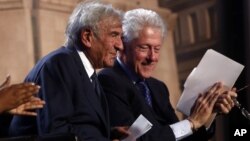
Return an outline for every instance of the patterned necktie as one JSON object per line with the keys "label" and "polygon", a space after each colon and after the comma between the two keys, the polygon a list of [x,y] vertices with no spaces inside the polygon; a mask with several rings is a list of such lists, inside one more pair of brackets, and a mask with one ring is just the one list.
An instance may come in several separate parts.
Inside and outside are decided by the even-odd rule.
{"label": "patterned necktie", "polygon": [[146,102],[151,108],[152,106],[152,101],[149,88],[148,87],[145,81],[141,81],[137,83],[137,85],[140,91],[143,95]]}
{"label": "patterned necktie", "polygon": [[92,83],[96,93],[97,93],[97,94],[100,99],[101,93],[100,86],[96,73],[94,72],[91,77]]}

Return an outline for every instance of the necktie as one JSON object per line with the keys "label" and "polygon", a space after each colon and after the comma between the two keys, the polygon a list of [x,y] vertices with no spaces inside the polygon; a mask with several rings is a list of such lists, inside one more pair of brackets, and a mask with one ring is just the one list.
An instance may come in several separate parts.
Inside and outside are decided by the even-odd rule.
{"label": "necktie", "polygon": [[101,107],[103,110],[105,114],[107,119],[109,119],[108,114],[107,103],[105,97],[102,92],[102,88],[100,84],[97,76],[95,72],[91,75],[91,77],[92,83],[96,93],[99,101],[100,101]]}
{"label": "necktie", "polygon": [[100,97],[101,93],[100,86],[96,73],[94,72],[91,77],[92,83],[96,93],[97,93],[98,97]]}
{"label": "necktie", "polygon": [[140,91],[143,95],[146,102],[151,108],[152,106],[152,102],[151,98],[150,91],[145,81],[141,81],[137,83],[137,85]]}

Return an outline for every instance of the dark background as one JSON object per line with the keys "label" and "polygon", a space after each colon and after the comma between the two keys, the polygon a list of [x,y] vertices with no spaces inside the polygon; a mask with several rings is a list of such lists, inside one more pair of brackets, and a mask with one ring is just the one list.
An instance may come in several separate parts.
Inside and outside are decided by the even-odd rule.
{"label": "dark background", "polygon": [[[249,50],[250,42],[250,2],[247,0],[218,0],[218,11],[219,9],[218,16],[220,25],[219,26],[219,33],[220,43],[217,50],[223,54],[244,65],[245,67],[242,73],[237,81],[235,85],[238,88],[244,87],[246,85],[250,84],[250,48]],[[226,140],[231,141],[236,141],[236,140],[240,141],[249,139],[250,133],[250,120],[249,120],[242,116],[241,112],[236,108],[234,108],[227,117],[224,122],[228,123],[229,129],[228,127],[229,136],[226,137]],[[250,88],[248,88],[238,93],[238,100],[242,105],[244,107],[249,111],[250,103]],[[248,133],[244,135],[245,139],[242,137],[234,137],[234,133],[236,129],[247,129]]]}

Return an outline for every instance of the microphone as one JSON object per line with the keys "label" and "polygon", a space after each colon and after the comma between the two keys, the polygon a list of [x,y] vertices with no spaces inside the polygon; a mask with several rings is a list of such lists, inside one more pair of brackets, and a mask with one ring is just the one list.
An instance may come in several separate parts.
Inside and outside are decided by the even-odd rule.
{"label": "microphone", "polygon": [[[241,112],[244,117],[246,117],[249,121],[250,119],[250,113],[243,107],[242,106],[236,98],[233,98],[233,101],[235,105]],[[249,85],[247,85],[243,87],[236,91],[237,93],[249,87]]]}

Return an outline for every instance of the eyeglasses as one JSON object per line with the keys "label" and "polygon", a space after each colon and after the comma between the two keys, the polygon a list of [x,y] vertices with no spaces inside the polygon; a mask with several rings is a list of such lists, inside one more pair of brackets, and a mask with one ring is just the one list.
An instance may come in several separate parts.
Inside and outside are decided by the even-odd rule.
{"label": "eyeglasses", "polygon": [[[243,107],[242,106],[236,98],[233,98],[234,103],[237,108],[241,111],[242,115],[248,119],[249,121],[250,119],[250,113]],[[239,90],[236,91],[237,93],[249,87],[249,85],[248,85],[244,86],[244,87],[239,89]]]}

